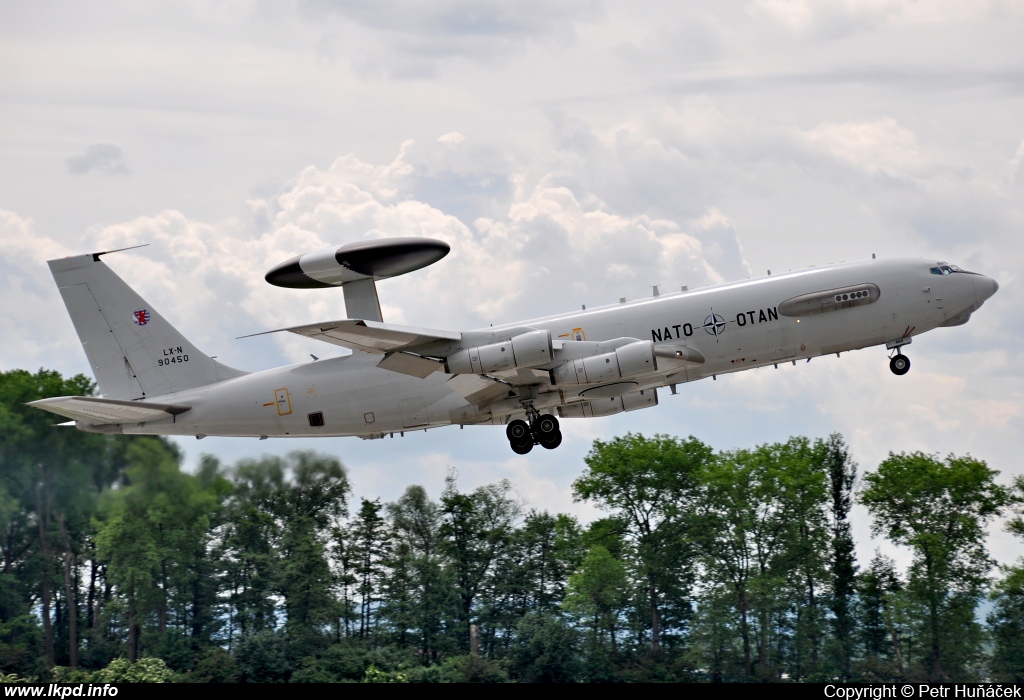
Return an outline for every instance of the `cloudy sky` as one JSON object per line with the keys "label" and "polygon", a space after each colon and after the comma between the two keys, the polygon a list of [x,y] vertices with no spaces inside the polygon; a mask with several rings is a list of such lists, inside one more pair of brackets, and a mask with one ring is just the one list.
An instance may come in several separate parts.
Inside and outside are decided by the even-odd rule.
{"label": "cloudy sky", "polygon": [[[2,3],[0,22],[0,367],[88,372],[88,365],[44,263],[52,257],[145,243],[150,247],[107,258],[110,265],[199,345],[229,364],[254,371],[337,351],[316,341],[272,336],[236,341],[239,334],[345,316],[340,292],[273,289],[262,280],[267,268],[301,252],[369,237],[423,235],[447,240],[454,250],[436,267],[379,285],[385,320],[462,330],[650,294],[653,284],[694,286],[835,261],[911,255],[943,259],[996,277],[1001,291],[964,327],[937,330],[915,340],[912,373],[899,379],[889,372],[884,349],[873,349],[686,386],[655,409],[593,421],[566,421],[563,447],[519,457],[510,453],[500,428],[442,429],[389,440],[265,441],[211,438],[181,442],[191,464],[206,450],[229,460],[302,447],[331,452],[348,464],[358,495],[393,499],[411,482],[437,493],[451,468],[466,488],[508,477],[528,505],[593,517],[594,509],[571,501],[571,485],[593,440],[635,431],[697,436],[721,450],[840,431],[863,469],[872,469],[891,451],[973,454],[1008,476],[1024,472],[1024,315],[1020,310],[1024,215],[1024,4],[1018,0],[735,0],[688,2],[314,0],[193,2]],[[1018,556],[1020,544],[995,531],[991,546],[1003,562]],[[862,558],[875,548],[862,512],[856,529]]]}

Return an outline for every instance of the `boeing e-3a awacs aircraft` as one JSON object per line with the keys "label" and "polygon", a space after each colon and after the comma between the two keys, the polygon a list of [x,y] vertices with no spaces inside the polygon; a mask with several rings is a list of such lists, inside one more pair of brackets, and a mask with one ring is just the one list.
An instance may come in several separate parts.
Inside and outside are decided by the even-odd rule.
{"label": "boeing e-3a awacs aircraft", "polygon": [[81,430],[106,433],[251,437],[358,436],[366,439],[448,425],[502,424],[513,451],[525,455],[537,444],[552,450],[562,442],[558,419],[596,417],[658,405],[658,389],[738,371],[873,346],[888,348],[892,373],[903,376],[911,366],[902,349],[916,336],[936,328],[962,325],[999,288],[994,279],[943,262],[919,259],[872,260],[826,266],[665,294],[638,300],[471,331],[443,331],[385,323],[381,316],[375,281],[420,269],[446,256],[449,245],[426,238],[397,238],[355,243],[300,256],[271,269],[265,277],[271,284],[293,288],[342,287],[349,318],[280,329],[354,350],[353,354],[250,373],[228,367],[201,352],[107,266],[98,252],[48,262],[103,395],[49,398],[31,404],[69,418]]}

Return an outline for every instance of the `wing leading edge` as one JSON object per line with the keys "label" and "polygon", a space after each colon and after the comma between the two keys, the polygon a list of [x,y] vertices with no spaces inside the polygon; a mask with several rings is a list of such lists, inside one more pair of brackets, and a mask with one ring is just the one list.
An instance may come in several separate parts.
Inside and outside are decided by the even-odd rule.
{"label": "wing leading edge", "polygon": [[280,332],[288,332],[358,351],[375,354],[388,354],[436,342],[448,342],[461,340],[463,334],[456,332],[433,330],[359,319],[347,319],[278,329],[244,336],[244,338]]}

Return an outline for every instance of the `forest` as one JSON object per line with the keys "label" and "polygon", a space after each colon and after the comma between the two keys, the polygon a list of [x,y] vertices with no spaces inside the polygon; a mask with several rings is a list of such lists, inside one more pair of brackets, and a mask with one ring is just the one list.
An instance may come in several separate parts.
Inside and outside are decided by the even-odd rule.
{"label": "forest", "polygon": [[[343,463],[329,454],[303,452],[224,464],[209,454],[189,473],[174,443],[157,438],[103,435],[53,427],[53,415],[23,405],[41,397],[91,394],[91,380],[45,370],[0,372],[0,681],[354,682],[831,682],[1024,680],[1024,560],[999,567],[985,548],[988,530],[1003,526],[1024,539],[1024,477],[1008,478],[971,456],[895,453],[861,472],[840,434],[720,451],[692,437],[626,435],[595,441],[573,484],[574,499],[597,506],[603,517],[585,524],[571,515],[538,511],[520,500],[507,480],[467,491],[452,472],[436,501],[422,485],[409,485],[394,503],[352,492]],[[869,561],[857,561],[849,514],[856,502],[867,509],[873,534],[908,553],[906,568],[877,551]]]}

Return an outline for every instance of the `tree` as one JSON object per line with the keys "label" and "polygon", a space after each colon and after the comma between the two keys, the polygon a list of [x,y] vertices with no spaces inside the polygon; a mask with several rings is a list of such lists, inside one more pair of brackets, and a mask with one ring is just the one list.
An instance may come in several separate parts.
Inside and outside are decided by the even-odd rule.
{"label": "tree", "polygon": [[108,494],[96,525],[97,558],[108,566],[108,577],[124,598],[128,659],[133,662],[140,657],[145,622],[152,617],[157,623],[150,642],[166,655],[172,637],[185,638],[198,628],[191,623],[209,615],[196,609],[197,586],[203,583],[194,577],[206,558],[211,516],[218,506],[218,493],[207,489],[199,477],[182,473],[179,468],[180,454],[168,444],[154,437],[135,441],[129,450],[126,487]]}
{"label": "tree", "polygon": [[[987,620],[991,628],[993,647],[991,667],[994,681],[1024,683],[1024,557],[1016,565],[1005,568],[1005,576],[996,586],[992,594],[994,608]],[[1014,492],[1013,496],[1015,516],[1008,521],[1007,530],[1016,535],[1024,537],[1024,491],[1024,476],[1017,476],[1014,481]]]}
{"label": "tree", "polygon": [[235,488],[226,508],[227,526],[219,544],[224,560],[232,610],[231,624],[243,638],[255,633],[276,631],[280,619],[277,596],[282,600],[286,631],[298,657],[305,656],[327,633],[336,620],[338,609],[333,594],[335,582],[328,559],[329,537],[340,528],[342,518],[347,514],[347,500],[350,488],[345,470],[339,461],[329,456],[308,452],[292,452],[285,458],[265,457],[258,461],[244,460],[235,467],[234,480]]}
{"label": "tree", "polygon": [[521,682],[546,683],[563,683],[576,681],[580,675],[580,665],[578,655],[578,633],[559,616],[546,612],[532,612],[521,619],[516,627],[516,640],[512,654],[512,669]]}
{"label": "tree", "polygon": [[[64,395],[90,395],[95,387],[83,374],[66,379],[54,371],[41,370],[35,374],[22,370],[0,373],[0,526],[3,530],[3,578],[5,585],[28,586],[38,591],[46,662],[52,666],[56,659],[53,612],[64,624],[68,663],[76,666],[79,643],[77,629],[79,597],[75,582],[80,561],[82,540],[98,491],[109,484],[114,474],[103,466],[109,463],[109,437],[53,427],[53,416],[25,405],[32,400]],[[26,609],[0,611],[0,621],[28,613]],[[54,596],[62,588],[61,605],[54,609]],[[25,580],[30,574],[35,581]]]}
{"label": "tree", "polygon": [[359,636],[364,638],[372,635],[374,631],[374,609],[379,595],[382,561],[384,557],[384,532],[385,522],[380,513],[383,507],[378,499],[371,501],[363,497],[360,509],[350,530],[351,555],[354,565],[353,570],[357,583],[357,590],[360,596],[359,617]]}
{"label": "tree", "polygon": [[387,599],[382,603],[384,614],[389,620],[401,644],[406,644],[406,635],[412,636],[421,649],[424,663],[437,662],[444,647],[442,636],[455,611],[454,588],[450,573],[445,567],[445,559],[441,537],[442,516],[439,505],[428,497],[422,486],[414,485],[409,487],[397,501],[386,506],[391,534],[391,542],[384,584]]}
{"label": "tree", "polygon": [[981,461],[968,457],[949,456],[944,460],[919,452],[888,455],[875,472],[866,475],[861,500],[873,517],[872,532],[913,550],[914,558],[910,573],[910,591],[926,606],[926,626],[929,649],[926,660],[931,680],[964,678],[970,658],[980,650],[972,642],[978,637],[972,614],[992,563],[984,547],[985,528],[1012,500],[1009,490],[995,483],[996,472]]}
{"label": "tree", "polygon": [[702,519],[701,538],[704,563],[715,586],[727,586],[732,591],[743,658],[742,665],[746,678],[754,675],[753,643],[757,642],[756,672],[763,678],[779,677],[786,626],[794,624],[788,613],[795,608],[795,670],[798,677],[813,670],[821,637],[822,618],[818,597],[826,581],[825,557],[829,549],[828,530],[824,510],[829,496],[821,443],[810,444],[806,438],[793,438],[788,441],[723,454],[703,469]]}
{"label": "tree", "polygon": [[583,474],[573,482],[574,499],[594,501],[600,508],[613,512],[626,524],[635,552],[639,575],[645,583],[646,606],[649,611],[651,648],[654,653],[660,652],[664,607],[674,607],[677,614],[670,622],[675,625],[682,624],[686,612],[679,613],[680,604],[686,597],[693,575],[692,567],[696,552],[691,534],[699,472],[712,458],[712,450],[694,437],[682,440],[659,434],[650,439],[640,435],[628,434],[608,442],[597,440],[585,460],[587,465]]}
{"label": "tree", "polygon": [[854,651],[854,616],[852,608],[856,591],[856,576],[855,549],[849,516],[853,503],[853,491],[856,481],[856,465],[850,457],[844,441],[838,433],[831,434],[825,444],[825,463],[831,487],[830,517],[832,550],[830,565],[831,571],[831,610],[833,614],[832,626],[834,646],[838,653],[837,664],[841,679],[849,679],[851,671],[851,662]]}
{"label": "tree", "polygon": [[735,606],[735,597],[729,585],[716,585],[714,581],[707,581],[708,587],[701,592],[693,624],[688,653],[694,667],[706,669],[711,681],[717,683],[742,679],[747,675],[741,663],[737,663],[737,658],[741,658],[738,642],[738,632],[733,613]]}
{"label": "tree", "polygon": [[577,553],[579,526],[575,519],[565,515],[553,515],[533,510],[528,513],[521,527],[515,533],[515,541],[519,549],[515,553],[518,566],[522,576],[524,612],[529,611],[552,613],[556,611],[565,595],[567,579],[571,571],[578,563]]}
{"label": "tree", "polygon": [[628,598],[626,566],[620,560],[613,558],[606,548],[600,545],[594,545],[578,570],[570,576],[565,604],[567,610],[576,614],[591,629],[590,644],[592,652],[604,646],[606,638],[613,654],[617,651],[617,631],[619,618]]}
{"label": "tree", "polygon": [[287,618],[286,628],[299,656],[307,655],[322,640],[334,619],[333,578],[327,558],[328,537],[346,515],[350,485],[344,468],[338,460],[330,456],[309,452],[293,452],[288,455],[285,471],[289,478],[284,480],[272,501],[275,515],[281,524],[281,534],[278,546],[280,559],[277,589],[283,599]]}
{"label": "tree", "polygon": [[858,676],[862,681],[880,682],[900,680],[905,677],[903,651],[906,628],[900,597],[904,587],[895,569],[893,560],[876,551],[868,569],[858,576],[857,584],[860,625],[858,632],[863,656]]}
{"label": "tree", "polygon": [[1008,568],[1005,576],[996,586],[992,596],[994,607],[987,620],[991,627],[993,646],[991,667],[994,681],[1024,684],[1024,564]]}
{"label": "tree", "polygon": [[464,651],[469,649],[469,628],[480,593],[493,587],[495,572],[495,565],[502,557],[510,542],[512,532],[520,514],[520,507],[510,496],[511,484],[507,481],[477,488],[469,494],[458,492],[454,476],[448,476],[441,500],[442,524],[440,530],[442,545],[448,557],[458,597],[458,621],[460,646]]}

